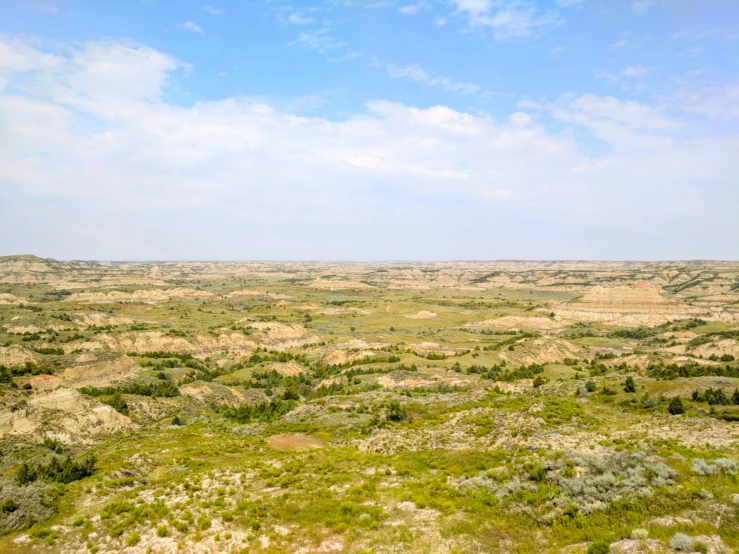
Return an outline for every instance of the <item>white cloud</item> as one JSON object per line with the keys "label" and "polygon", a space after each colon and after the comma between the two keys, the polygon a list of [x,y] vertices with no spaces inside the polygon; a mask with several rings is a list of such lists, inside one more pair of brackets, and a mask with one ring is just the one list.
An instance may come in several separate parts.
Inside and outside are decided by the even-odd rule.
{"label": "white cloud", "polygon": [[633,78],[642,76],[648,73],[647,69],[641,65],[631,66],[626,68],[619,72],[619,75],[623,77]]}
{"label": "white cloud", "polygon": [[450,91],[465,94],[475,94],[481,92],[481,86],[468,82],[460,82],[446,77],[438,76],[432,76],[417,64],[402,66],[390,63],[385,63],[378,60],[374,60],[374,65],[385,69],[390,77],[395,78],[406,78],[416,82],[431,86],[440,86]]}
{"label": "white cloud", "polygon": [[556,14],[551,12],[542,14],[538,12],[535,4],[524,2],[494,2],[490,0],[452,0],[456,7],[456,13],[466,14],[471,27],[488,28],[492,30],[493,36],[496,40],[502,40],[532,36],[537,29],[558,25],[561,21]]}
{"label": "white cloud", "polygon": [[417,4],[412,4],[400,6],[397,11],[402,14],[407,15],[415,15],[419,13],[423,9],[424,5],[422,2]]}
{"label": "white cloud", "polygon": [[684,111],[705,116],[720,122],[732,122],[739,119],[739,84],[734,83],[718,85],[714,84],[683,84],[676,94],[676,100]]}
{"label": "white cloud", "polygon": [[562,7],[570,7],[575,6],[582,3],[585,0],[556,0],[556,2],[557,6]]}
{"label": "white cloud", "polygon": [[654,4],[654,0],[638,0],[632,3],[632,9],[637,13],[644,13],[648,11]]}
{"label": "white cloud", "polygon": [[692,42],[700,41],[706,38],[724,35],[727,39],[730,35],[721,29],[715,28],[710,29],[677,32],[670,35],[670,38],[677,40],[684,40]]}
{"label": "white cloud", "polygon": [[471,14],[476,14],[487,13],[490,9],[492,4],[491,0],[453,0],[456,5],[458,11],[463,12],[468,12]]}
{"label": "white cloud", "polygon": [[42,4],[37,4],[33,7],[36,9],[43,12],[55,14],[60,12],[59,11],[58,7],[52,5]]}
{"label": "white cloud", "polygon": [[287,22],[293,24],[305,24],[314,23],[316,19],[301,16],[297,13],[293,13],[288,17]]}
{"label": "white cloud", "polygon": [[316,50],[322,53],[338,48],[347,47],[346,43],[334,39],[330,34],[330,28],[326,27],[312,31],[304,32],[300,33],[297,39],[287,44],[290,46],[299,45],[309,49]]}
{"label": "white cloud", "polygon": [[[0,78],[10,84],[0,92],[0,125],[6,138],[0,151],[0,227],[11,250],[58,243],[64,253],[106,258],[143,257],[231,258],[320,257],[481,257],[565,255],[587,257],[629,254],[611,249],[628,235],[629,248],[666,257],[692,252],[726,256],[739,229],[730,211],[736,206],[739,140],[735,133],[716,138],[652,105],[588,94],[563,98],[552,104],[522,104],[521,109],[538,108],[607,142],[613,152],[596,158],[582,154],[571,133],[550,133],[532,116],[517,111],[500,120],[443,106],[420,108],[379,99],[340,120],[300,116],[262,100],[228,98],[182,106],[163,101],[165,85],[182,64],[168,55],[140,45],[107,41],[63,46],[52,53],[33,43],[0,38]],[[397,68],[404,78],[433,79],[424,70],[411,67]],[[692,226],[684,226],[685,210],[690,210]],[[488,237],[506,236],[505,247]],[[540,245],[557,244],[555,252]]]}
{"label": "white cloud", "polygon": [[212,15],[222,15],[225,13],[223,9],[219,8],[216,7],[210,4],[202,6],[202,10]]}
{"label": "white cloud", "polygon": [[617,49],[624,48],[628,43],[627,39],[622,39],[610,45],[609,49]]}
{"label": "white cloud", "polygon": [[205,31],[198,25],[193,22],[189,21],[186,21],[183,25],[183,29],[190,31],[200,34],[205,34]]}
{"label": "white cloud", "polygon": [[623,152],[644,152],[644,158],[648,150],[661,149],[667,144],[674,144],[678,137],[676,133],[682,126],[681,122],[668,116],[659,108],[634,101],[621,100],[614,97],[603,97],[592,94],[586,94],[573,98],[563,98],[551,106],[552,113],[556,118],[569,123],[580,125],[618,151]]}

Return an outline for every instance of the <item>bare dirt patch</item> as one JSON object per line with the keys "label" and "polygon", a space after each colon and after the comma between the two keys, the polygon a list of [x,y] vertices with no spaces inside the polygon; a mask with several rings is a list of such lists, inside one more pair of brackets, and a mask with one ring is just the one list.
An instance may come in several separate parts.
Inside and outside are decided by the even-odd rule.
{"label": "bare dirt patch", "polygon": [[307,435],[296,433],[273,435],[266,439],[267,444],[274,450],[283,451],[290,451],[303,452],[315,449],[319,449],[323,447],[323,443],[314,437]]}
{"label": "bare dirt patch", "polygon": [[406,318],[415,319],[426,319],[436,317],[439,315],[433,312],[422,310],[423,311],[419,311],[417,314],[409,315],[405,315]]}

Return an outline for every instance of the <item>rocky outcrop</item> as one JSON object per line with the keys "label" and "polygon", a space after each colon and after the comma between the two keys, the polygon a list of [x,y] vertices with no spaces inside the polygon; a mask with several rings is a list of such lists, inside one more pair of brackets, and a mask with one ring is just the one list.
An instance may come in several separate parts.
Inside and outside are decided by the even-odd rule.
{"label": "rocky outcrop", "polygon": [[82,395],[73,388],[60,387],[51,391],[36,395],[26,399],[20,395],[13,406],[5,405],[0,414],[0,438],[6,435],[22,435],[39,442],[46,437],[52,437],[67,443],[78,442],[90,442],[93,438],[112,433],[118,432],[135,427],[129,418],[120,414],[109,406],[102,404],[96,400]]}
{"label": "rocky outcrop", "polygon": [[549,336],[545,336],[539,339],[525,340],[522,341],[522,349],[517,346],[515,351],[502,351],[498,354],[501,359],[505,360],[509,363],[527,365],[534,363],[540,364],[561,362],[566,358],[576,359],[582,357],[582,349],[578,346],[567,341]]}
{"label": "rocky outcrop", "polygon": [[19,345],[12,345],[8,347],[0,347],[0,365],[3,365],[7,367],[20,366],[28,362],[38,363],[41,358],[38,354]]}
{"label": "rocky outcrop", "polygon": [[273,362],[265,365],[264,369],[267,371],[274,371],[285,377],[293,377],[305,373],[305,369],[297,363],[293,361],[287,362]]}
{"label": "rocky outcrop", "polygon": [[62,378],[68,387],[78,388],[88,386],[95,387],[104,387],[137,375],[144,369],[127,355],[117,355],[109,359],[98,359],[65,369],[62,374]]}
{"label": "rocky outcrop", "polygon": [[14,305],[29,304],[28,300],[25,298],[16,296],[12,294],[6,293],[0,293],[0,305]]}
{"label": "rocky outcrop", "polygon": [[172,299],[199,300],[204,300],[213,298],[213,294],[209,292],[188,288],[174,288],[165,290],[149,289],[137,290],[132,292],[112,291],[107,293],[101,292],[93,292],[75,293],[68,296],[65,300],[67,302],[84,303],[93,304],[97,303],[104,304],[118,302],[130,303],[131,302],[138,302],[152,304],[168,302]]}
{"label": "rocky outcrop", "polygon": [[499,318],[489,319],[477,322],[466,323],[464,327],[473,328],[491,328],[505,330],[518,330],[522,329],[529,330],[555,330],[563,328],[565,325],[560,321],[544,317],[503,316]]}
{"label": "rocky outcrop", "polygon": [[573,321],[600,322],[624,327],[655,326],[674,320],[711,315],[704,309],[690,306],[678,300],[662,296],[660,288],[644,283],[612,287],[595,286],[582,297],[567,304],[555,306],[554,310],[557,315]]}
{"label": "rocky outcrop", "polygon": [[260,390],[253,389],[241,390],[218,383],[212,382],[196,381],[179,388],[181,394],[213,406],[219,406],[225,404],[233,407],[243,404],[255,404],[263,402],[268,402],[269,398]]}

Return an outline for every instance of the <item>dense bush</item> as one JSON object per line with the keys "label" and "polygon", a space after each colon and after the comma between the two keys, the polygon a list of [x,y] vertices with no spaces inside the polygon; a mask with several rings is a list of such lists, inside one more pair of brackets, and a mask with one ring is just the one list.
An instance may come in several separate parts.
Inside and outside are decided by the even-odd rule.
{"label": "dense bush", "polygon": [[65,351],[61,348],[34,348],[33,350],[38,353],[46,355],[63,355]]}
{"label": "dense bush", "polygon": [[223,406],[218,410],[227,417],[234,419],[238,422],[244,424],[254,421],[267,422],[272,421],[292,410],[295,405],[295,401],[289,400],[275,399],[270,402],[265,402],[253,405],[242,405],[236,408],[228,406]]}
{"label": "dense bush", "polygon": [[0,364],[0,383],[3,383],[8,384],[13,383],[12,375],[10,371],[4,366]]}
{"label": "dense bush", "polygon": [[612,332],[609,336],[620,338],[634,339],[637,340],[648,338],[663,331],[659,328],[653,329],[649,329],[640,327],[636,329],[623,329]]}
{"label": "dense bush", "polygon": [[69,455],[62,459],[55,455],[47,464],[40,464],[34,467],[26,462],[23,462],[16,473],[16,480],[21,486],[35,481],[40,478],[47,481],[65,483],[70,483],[91,475],[94,473],[96,460],[95,456],[89,456],[80,462],[72,460]]}
{"label": "dense bush", "polygon": [[682,401],[679,397],[674,397],[670,402],[668,408],[669,413],[673,415],[678,415],[684,413],[684,407]]}
{"label": "dense bush", "polygon": [[669,380],[684,377],[717,376],[739,378],[739,367],[727,365],[723,366],[717,365],[706,365],[693,362],[691,363],[679,366],[673,363],[668,365],[660,364],[652,364],[647,369],[648,376],[657,379],[665,379]]}
{"label": "dense bush", "polygon": [[4,366],[0,365],[0,374],[8,374],[16,376],[47,374],[51,374],[52,371],[42,366],[39,366],[33,362],[29,361],[20,366],[14,366],[7,368]]}
{"label": "dense bush", "polygon": [[702,393],[698,391],[694,391],[692,395],[692,399],[697,402],[706,402],[710,405],[715,406],[717,405],[724,406],[735,404],[739,405],[739,390],[736,388],[731,397],[727,396],[720,387],[716,389],[708,388]]}
{"label": "dense bush", "polygon": [[82,393],[91,396],[113,396],[117,394],[127,394],[157,397],[176,397],[180,395],[178,388],[168,380],[156,383],[148,384],[140,384],[136,383],[128,385],[123,385],[116,387],[107,387],[101,388],[83,387],[78,390]]}
{"label": "dense bush", "polygon": [[111,396],[105,397],[100,397],[100,401],[105,404],[110,406],[120,413],[124,415],[129,415],[129,409],[128,405],[123,396],[120,392],[117,392]]}
{"label": "dense bush", "polygon": [[466,371],[467,374],[480,374],[481,378],[495,381],[510,382],[522,379],[533,379],[535,376],[544,372],[544,366],[534,363],[527,366],[523,366],[513,369],[509,369],[504,366],[496,364],[489,368],[482,366],[472,365]]}

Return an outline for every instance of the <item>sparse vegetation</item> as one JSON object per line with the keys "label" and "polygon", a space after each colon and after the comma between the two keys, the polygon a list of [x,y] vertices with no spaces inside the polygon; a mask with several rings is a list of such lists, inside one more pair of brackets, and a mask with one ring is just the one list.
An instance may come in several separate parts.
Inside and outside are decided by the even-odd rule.
{"label": "sparse vegetation", "polygon": [[[111,274],[120,284],[148,280],[152,265],[101,266],[61,271],[70,293],[58,294],[46,283],[6,284],[14,293],[44,306],[42,311],[0,304],[0,464],[0,551],[94,552],[163,550],[243,552],[614,552],[623,547],[692,552],[738,549],[737,514],[739,372],[735,350],[739,332],[724,304],[700,311],[727,289],[703,293],[676,276],[699,271],[682,265],[605,266],[607,272],[521,265],[516,272],[483,263],[458,274],[443,266],[384,267],[338,266],[280,264],[207,266],[183,264],[157,264],[161,284],[113,285],[120,301],[107,302]],[[608,320],[581,299],[594,289],[653,282],[676,283],[663,317],[657,303],[641,314],[630,299],[624,318]],[[488,288],[504,276],[516,281],[516,287]],[[687,292],[697,299],[688,310]]]}

